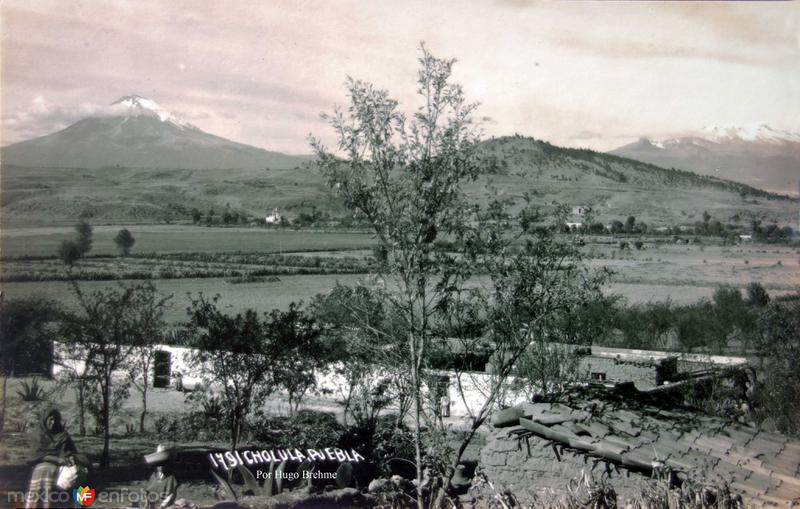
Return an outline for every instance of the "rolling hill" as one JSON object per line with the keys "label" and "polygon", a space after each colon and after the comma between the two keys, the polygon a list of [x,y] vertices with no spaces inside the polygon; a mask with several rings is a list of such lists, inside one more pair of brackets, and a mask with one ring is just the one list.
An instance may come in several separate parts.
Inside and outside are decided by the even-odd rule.
{"label": "rolling hill", "polygon": [[[219,213],[227,207],[260,218],[276,207],[290,218],[314,208],[335,218],[349,215],[313,165],[305,164],[293,169],[231,169],[221,172],[195,169],[99,168],[32,168],[3,164],[2,221],[5,226],[69,224],[81,217],[97,224],[145,223],[189,220],[189,210],[195,207],[204,212],[213,207]],[[480,202],[485,203],[494,196],[492,188],[503,197],[519,198],[526,194],[542,207],[552,207],[556,204],[591,206],[601,222],[633,215],[651,225],[672,225],[694,223],[707,210],[716,220],[747,223],[753,218],[795,226],[800,201],[760,190],[745,184],[679,170],[672,170],[613,155],[584,150],[568,149],[530,138],[516,136],[491,139],[481,142],[481,151],[492,164],[490,173],[465,187],[466,192]]]}

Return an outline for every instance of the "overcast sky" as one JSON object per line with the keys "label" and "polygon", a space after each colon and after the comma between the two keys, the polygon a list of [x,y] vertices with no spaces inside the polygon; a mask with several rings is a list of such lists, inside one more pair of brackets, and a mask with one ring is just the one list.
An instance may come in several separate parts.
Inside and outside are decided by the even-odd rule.
{"label": "overcast sky", "polygon": [[127,94],[141,94],[209,133],[265,148],[292,153],[309,152],[306,137],[310,133],[330,139],[318,114],[346,101],[343,84],[347,75],[365,79],[387,89],[408,109],[416,106],[414,92],[419,40],[437,56],[458,58],[455,74],[470,100],[482,103],[478,113],[487,135],[525,134],[560,144],[607,150],[645,136],[679,134],[717,124],[765,123],[777,128],[800,130],[800,3],[527,2],[520,0],[485,2],[316,1],[281,2],[2,0],[2,145],[56,131]]}

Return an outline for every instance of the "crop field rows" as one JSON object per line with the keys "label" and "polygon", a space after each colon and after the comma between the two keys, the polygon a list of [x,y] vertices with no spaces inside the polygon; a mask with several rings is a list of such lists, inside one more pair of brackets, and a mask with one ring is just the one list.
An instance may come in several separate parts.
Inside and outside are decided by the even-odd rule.
{"label": "crop field rows", "polygon": [[79,261],[74,267],[67,267],[58,259],[11,260],[3,262],[0,281],[9,282],[40,281],[152,279],[213,278],[250,278],[264,276],[311,274],[338,274],[363,273],[369,271],[369,264],[363,260],[350,257],[313,257],[278,255],[243,255],[239,254],[223,255],[198,255],[189,253],[184,255],[144,256],[118,258],[108,257],[95,257]]}

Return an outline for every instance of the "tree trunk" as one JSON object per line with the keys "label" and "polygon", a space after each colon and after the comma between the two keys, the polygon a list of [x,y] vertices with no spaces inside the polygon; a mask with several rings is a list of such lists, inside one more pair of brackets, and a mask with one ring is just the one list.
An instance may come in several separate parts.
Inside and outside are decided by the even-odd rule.
{"label": "tree trunk", "polygon": [[100,464],[101,468],[108,468],[110,463],[110,455],[109,451],[110,437],[110,380],[106,380],[105,388],[103,387],[102,407],[103,433],[103,449]]}
{"label": "tree trunk", "polygon": [[[140,433],[144,433],[145,425],[145,419],[147,411],[147,389],[145,384],[142,393],[142,411],[140,415],[140,424],[139,429]],[[146,385],[146,380],[145,383]]]}
{"label": "tree trunk", "polygon": [[79,408],[79,436],[86,436],[85,417],[85,393],[84,381],[80,380],[76,388],[78,402]]}
{"label": "tree trunk", "polygon": [[350,410],[350,406],[351,404],[355,381],[351,379],[349,383],[348,392],[346,398],[344,402],[343,417],[343,423],[346,427],[348,424],[348,414]]}
{"label": "tree trunk", "polygon": [[2,391],[3,393],[3,397],[2,410],[0,414],[0,432],[4,431],[4,426],[6,413],[7,401],[7,382],[10,375],[5,375],[3,379],[3,387]]}
{"label": "tree trunk", "polygon": [[421,432],[421,404],[419,375],[416,358],[416,345],[413,337],[413,333],[409,333],[409,341],[411,356],[412,379],[415,416],[414,421],[414,438],[415,456],[417,480],[417,505],[419,509],[424,509],[422,478]]}
{"label": "tree trunk", "polygon": [[145,418],[147,411],[147,402],[148,380],[149,362],[144,362],[142,377],[143,375],[141,393],[142,391],[142,411],[140,417],[140,433],[144,433]]}
{"label": "tree trunk", "polygon": [[231,428],[231,438],[232,442],[231,451],[235,450],[238,442],[239,434],[239,429],[238,418],[236,414],[236,410],[232,410],[230,426]]}

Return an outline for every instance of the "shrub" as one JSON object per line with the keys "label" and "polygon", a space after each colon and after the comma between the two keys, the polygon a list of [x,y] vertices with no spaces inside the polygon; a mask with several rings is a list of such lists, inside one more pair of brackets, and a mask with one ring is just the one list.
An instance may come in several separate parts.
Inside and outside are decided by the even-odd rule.
{"label": "shrub", "polygon": [[221,401],[220,401],[219,397],[215,397],[211,397],[203,400],[201,404],[202,405],[203,413],[207,418],[212,419],[221,420],[224,415],[224,408]]}
{"label": "shrub", "polygon": [[153,431],[153,437],[161,440],[165,439],[176,442],[184,441],[188,442],[203,441],[217,441],[228,440],[229,432],[227,425],[223,420],[209,417],[203,411],[196,411],[171,417],[163,416],[156,418]]}
{"label": "shrub", "polygon": [[45,392],[42,386],[40,385],[38,377],[34,377],[30,382],[24,380],[20,383],[22,387],[17,391],[18,396],[24,401],[31,402],[45,400]]}
{"label": "shrub", "polygon": [[406,465],[412,465],[415,455],[413,433],[393,415],[386,415],[379,418],[374,428],[357,425],[353,425],[345,431],[340,440],[340,447],[347,449],[354,449],[364,456],[373,467],[374,474],[383,475],[391,473],[396,473],[397,463],[401,466]]}
{"label": "shrub", "polygon": [[291,417],[280,416],[274,417],[265,416],[260,413],[255,414],[248,422],[249,437],[260,445],[271,446],[297,447],[303,449],[333,447],[340,443],[344,429],[332,414],[324,412],[302,409]]}
{"label": "shrub", "polygon": [[800,359],[800,299],[796,293],[793,299],[781,299],[766,305],[761,314],[756,346],[758,350],[761,376],[755,393],[756,413],[761,420],[769,419],[780,431],[800,437],[800,372],[796,369]]}

